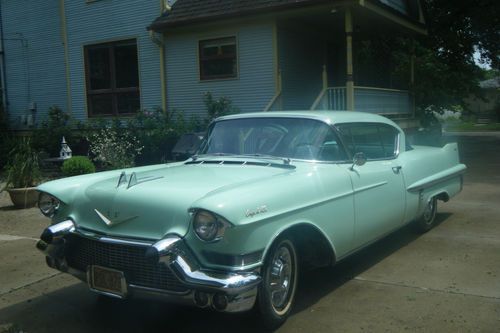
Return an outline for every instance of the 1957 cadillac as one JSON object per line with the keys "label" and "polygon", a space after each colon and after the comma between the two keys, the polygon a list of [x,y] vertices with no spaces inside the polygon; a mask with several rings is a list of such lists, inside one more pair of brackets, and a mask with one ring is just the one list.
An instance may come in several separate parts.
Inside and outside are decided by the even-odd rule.
{"label": "1957 cadillac", "polygon": [[161,296],[174,302],[192,304],[227,312],[237,312],[258,308],[267,327],[279,326],[290,313],[297,287],[299,268],[331,265],[410,222],[423,232],[433,227],[438,200],[446,201],[461,191],[465,165],[459,163],[456,143],[439,148],[408,145],[402,130],[393,122],[381,116],[355,112],[274,112],[235,115],[219,118],[210,125],[204,142],[196,155],[182,162],[104,172],[52,181],[40,186],[39,209],[53,222],[42,234],[37,246],[45,255],[49,266],[77,277],[86,282],[92,291],[113,297],[124,298],[134,295]]}

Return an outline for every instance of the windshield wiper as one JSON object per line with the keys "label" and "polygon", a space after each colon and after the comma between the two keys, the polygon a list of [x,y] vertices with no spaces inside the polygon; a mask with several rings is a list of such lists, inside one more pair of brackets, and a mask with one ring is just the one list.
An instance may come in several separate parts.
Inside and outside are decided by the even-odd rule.
{"label": "windshield wiper", "polygon": [[199,158],[215,156],[218,157],[225,157],[244,158],[253,157],[251,158],[266,159],[270,159],[281,160],[285,165],[289,165],[291,161],[289,158],[285,158],[266,154],[261,154],[257,153],[253,154],[242,154],[224,153],[221,152],[217,153],[211,153],[198,155],[194,155],[190,158],[194,161],[195,161]]}
{"label": "windshield wiper", "polygon": [[266,159],[277,159],[283,161],[283,163],[287,165],[291,163],[289,162],[292,161],[288,158],[280,157],[272,155],[256,153],[252,154],[244,154],[240,156],[247,157],[254,157]]}

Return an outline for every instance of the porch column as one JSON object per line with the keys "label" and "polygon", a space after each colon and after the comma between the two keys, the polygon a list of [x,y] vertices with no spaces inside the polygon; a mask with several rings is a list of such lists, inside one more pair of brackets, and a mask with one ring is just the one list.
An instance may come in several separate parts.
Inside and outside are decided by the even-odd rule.
{"label": "porch column", "polygon": [[352,38],[353,31],[352,18],[352,14],[350,8],[346,8],[345,13],[345,29],[346,39],[347,65],[346,96],[347,110],[352,111],[354,110],[354,90],[353,73],[353,69]]}

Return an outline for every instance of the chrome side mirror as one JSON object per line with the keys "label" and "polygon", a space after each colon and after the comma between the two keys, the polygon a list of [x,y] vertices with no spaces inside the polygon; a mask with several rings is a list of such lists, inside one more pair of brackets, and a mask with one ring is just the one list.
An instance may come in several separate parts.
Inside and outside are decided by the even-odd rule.
{"label": "chrome side mirror", "polygon": [[354,170],[354,166],[361,166],[365,164],[367,160],[366,157],[363,152],[359,152],[355,154],[353,158],[353,163],[350,169],[353,170]]}

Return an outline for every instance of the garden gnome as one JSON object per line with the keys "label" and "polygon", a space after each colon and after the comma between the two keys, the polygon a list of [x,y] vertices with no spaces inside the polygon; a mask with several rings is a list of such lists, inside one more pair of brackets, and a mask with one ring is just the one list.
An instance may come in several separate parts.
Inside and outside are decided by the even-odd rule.
{"label": "garden gnome", "polygon": [[66,141],[64,136],[63,136],[61,144],[60,157],[62,159],[68,159],[72,157],[72,151],[68,145]]}

